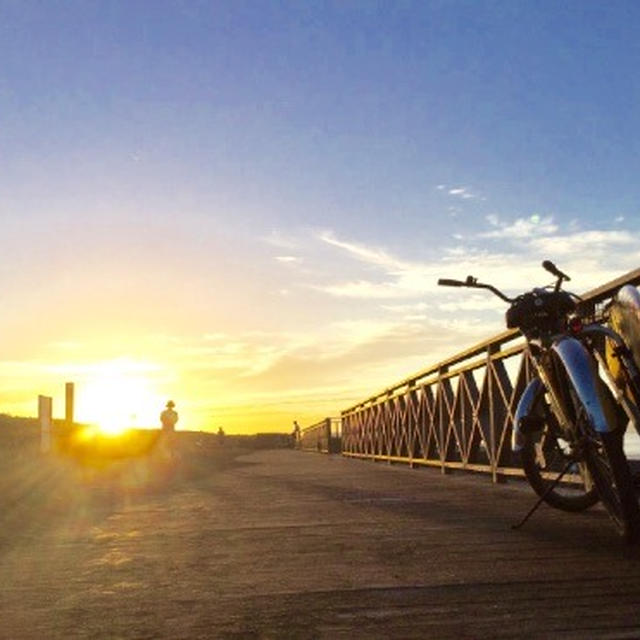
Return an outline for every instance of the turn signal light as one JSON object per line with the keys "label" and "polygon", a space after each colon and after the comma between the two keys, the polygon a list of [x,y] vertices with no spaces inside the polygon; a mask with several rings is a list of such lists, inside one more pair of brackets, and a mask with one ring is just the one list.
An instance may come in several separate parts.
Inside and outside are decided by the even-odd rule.
{"label": "turn signal light", "polygon": [[574,334],[579,334],[583,329],[583,324],[582,319],[578,316],[572,316],[568,321],[568,325],[569,331]]}

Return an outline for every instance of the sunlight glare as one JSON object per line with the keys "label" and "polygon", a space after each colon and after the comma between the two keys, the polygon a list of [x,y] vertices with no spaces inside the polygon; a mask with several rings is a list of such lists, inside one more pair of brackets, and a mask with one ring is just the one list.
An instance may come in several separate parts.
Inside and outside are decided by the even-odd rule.
{"label": "sunlight glare", "polygon": [[105,435],[118,435],[132,427],[157,427],[158,415],[164,404],[163,400],[151,387],[151,382],[145,374],[129,362],[111,362],[101,364],[85,382],[79,385],[77,390],[76,411],[78,421],[96,424]]}

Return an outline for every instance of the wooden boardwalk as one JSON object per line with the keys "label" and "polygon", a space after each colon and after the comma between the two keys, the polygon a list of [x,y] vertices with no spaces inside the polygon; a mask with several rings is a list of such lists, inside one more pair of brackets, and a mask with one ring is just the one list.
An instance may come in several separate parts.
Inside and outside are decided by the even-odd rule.
{"label": "wooden boardwalk", "polygon": [[581,515],[565,514],[543,507],[521,532],[509,528],[532,504],[533,496],[525,484],[492,485],[487,478],[462,473],[444,476],[434,469],[417,469],[286,450],[253,452],[231,464],[203,458],[167,485],[123,490],[103,485],[78,488],[38,502],[39,519],[14,505],[13,515],[5,509],[0,537],[0,638],[249,638],[640,638],[640,553],[626,549],[617,539],[605,513],[598,508]]}

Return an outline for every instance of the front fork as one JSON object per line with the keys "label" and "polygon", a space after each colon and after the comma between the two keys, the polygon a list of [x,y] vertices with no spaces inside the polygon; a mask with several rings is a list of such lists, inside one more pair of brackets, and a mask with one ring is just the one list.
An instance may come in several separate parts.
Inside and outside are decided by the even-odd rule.
{"label": "front fork", "polygon": [[[568,434],[574,433],[575,428],[573,423],[569,418],[561,397],[554,391],[557,384],[554,374],[551,370],[550,358],[548,354],[537,354],[532,350],[532,358],[537,374],[530,382],[521,396],[516,409],[512,439],[512,450],[518,454],[524,445],[526,430],[536,431],[536,422],[542,427],[546,420],[554,420],[553,428],[560,433],[567,433],[567,439],[576,439]],[[546,362],[541,362],[544,357]]]}
{"label": "front fork", "polygon": [[[548,374],[540,363],[536,362],[538,377],[533,378],[520,398],[516,412],[513,432],[512,449],[517,455],[521,452],[528,436],[547,428],[547,436],[563,442],[562,453],[566,463],[564,470],[558,475],[552,474],[548,479],[553,481],[548,490],[552,491],[574,465],[575,471],[581,478],[587,492],[594,486],[585,461],[585,441],[583,435],[578,433],[574,422],[569,420],[561,400],[554,393]],[[543,472],[546,466],[546,455],[544,442],[542,438],[534,440],[535,455]],[[546,379],[546,384],[542,382],[541,378]],[[531,515],[527,514],[523,522]]]}

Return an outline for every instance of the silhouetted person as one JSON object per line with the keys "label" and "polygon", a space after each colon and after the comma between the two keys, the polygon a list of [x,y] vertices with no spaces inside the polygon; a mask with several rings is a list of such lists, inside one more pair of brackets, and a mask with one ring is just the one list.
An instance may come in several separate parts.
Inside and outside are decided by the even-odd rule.
{"label": "silhouetted person", "polygon": [[294,448],[298,447],[300,441],[300,437],[301,437],[299,424],[294,420],[293,424],[294,424],[292,435],[293,446]]}
{"label": "silhouetted person", "polygon": [[162,427],[162,438],[165,444],[166,451],[170,458],[174,456],[174,438],[175,426],[179,418],[177,411],[174,410],[175,404],[171,399],[166,403],[166,407],[160,415],[160,419]]}
{"label": "silhouetted person", "polygon": [[219,427],[217,433],[217,440],[219,445],[224,445],[225,433],[222,427]]}
{"label": "silhouetted person", "polygon": [[175,426],[179,418],[178,413],[174,410],[175,404],[172,400],[169,400],[166,405],[166,409],[160,414],[160,419],[162,426],[163,432],[175,432]]}

